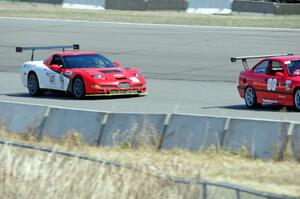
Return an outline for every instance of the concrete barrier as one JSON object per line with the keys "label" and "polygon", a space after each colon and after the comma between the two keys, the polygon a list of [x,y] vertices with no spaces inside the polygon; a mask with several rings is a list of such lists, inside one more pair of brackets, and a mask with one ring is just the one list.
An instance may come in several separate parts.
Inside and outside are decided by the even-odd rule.
{"label": "concrete barrier", "polygon": [[44,106],[31,105],[14,103],[6,102],[0,102],[0,121],[5,127],[7,131],[11,132],[22,133],[26,133],[30,131],[38,129],[41,125],[43,123],[44,117],[47,111],[48,107]]}
{"label": "concrete barrier", "polygon": [[126,113],[110,113],[100,138],[100,145],[107,146],[127,144],[132,144],[134,145],[140,142],[145,142],[155,145],[159,144],[161,137],[163,133],[164,126],[164,122],[167,114],[148,114]]}
{"label": "concrete barrier", "polygon": [[106,9],[121,10],[133,10],[142,11],[146,9],[146,1],[144,0],[106,0]]}
{"label": "concrete barrier", "polygon": [[175,114],[177,115],[172,115],[171,119],[166,131],[163,141],[162,148],[181,148],[193,150],[205,149],[212,145],[218,147],[221,145],[226,119],[227,118],[190,115],[183,115]]}
{"label": "concrete barrier", "polygon": [[75,131],[81,133],[84,143],[93,144],[93,145],[98,144],[98,141],[102,125],[102,121],[106,113],[98,112],[86,111],[70,109],[51,108],[48,116],[43,126],[42,133],[42,137],[48,136],[54,139],[59,139],[68,132]]}
{"label": "concrete barrier", "polygon": [[299,145],[300,141],[300,124],[294,124],[294,126],[291,138],[292,157],[294,159],[300,161],[300,143]]}
{"label": "concrete barrier", "polygon": [[299,15],[300,13],[300,4],[291,3],[287,4],[281,4],[283,3],[277,4],[279,3],[275,4],[275,14],[282,15]]}
{"label": "concrete barrier", "polygon": [[266,14],[291,15],[295,15],[300,14],[300,5],[295,3],[281,3],[269,2],[240,0],[234,0],[232,4],[232,11],[235,13],[257,13]]}
{"label": "concrete barrier", "polygon": [[187,13],[191,13],[210,14],[230,14],[231,12],[231,6],[232,0],[189,0],[188,2],[188,6]]}
{"label": "concrete barrier", "polygon": [[40,3],[53,4],[57,4],[61,5],[63,0],[5,0],[8,1],[13,2],[17,2],[32,3]]}
{"label": "concrete barrier", "polygon": [[89,9],[104,10],[105,8],[105,4],[106,0],[73,0],[63,0],[63,8],[67,8],[84,9]]}
{"label": "concrete barrier", "polygon": [[274,14],[275,12],[274,2],[260,2],[252,1],[238,0],[234,0],[232,4],[232,11],[235,12],[246,12],[255,13]]}
{"label": "concrete barrier", "polygon": [[187,0],[148,0],[146,3],[146,10],[178,10],[178,11],[182,10],[186,10],[188,5],[188,4]]}
{"label": "concrete barrier", "polygon": [[245,146],[251,157],[263,159],[279,158],[283,158],[283,153],[287,139],[287,132],[289,123],[283,123],[276,121],[250,120],[244,119],[231,119],[230,121],[228,130],[224,137],[223,148],[226,150],[240,151]]}

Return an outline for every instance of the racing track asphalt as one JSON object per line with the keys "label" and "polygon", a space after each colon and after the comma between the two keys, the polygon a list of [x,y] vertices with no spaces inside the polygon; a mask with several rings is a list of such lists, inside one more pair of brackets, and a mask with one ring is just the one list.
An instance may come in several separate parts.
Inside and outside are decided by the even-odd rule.
{"label": "racing track asphalt", "polygon": [[[267,106],[259,110],[249,110],[245,108],[243,100],[239,97],[236,89],[239,72],[242,68],[240,63],[230,63],[230,57],[235,56],[265,54],[288,52],[299,54],[300,30],[280,29],[209,27],[175,26],[160,25],[130,24],[73,21],[0,18],[0,101],[10,101],[93,110],[119,112],[168,113],[182,113],[252,118],[300,121],[299,113],[282,111],[282,107],[274,106]],[[28,95],[26,89],[22,87],[18,72],[19,66],[30,58],[30,52],[19,54],[15,53],[15,46],[36,46],[74,44],[79,42],[82,50],[92,50],[102,53],[113,60],[119,60],[122,66],[138,68],[144,72],[148,80],[149,95],[144,97],[126,98],[121,97],[114,98],[90,97],[83,100],[75,100],[64,95],[47,94],[43,97],[33,98]],[[35,59],[43,59],[49,55],[50,51],[38,51]]]}

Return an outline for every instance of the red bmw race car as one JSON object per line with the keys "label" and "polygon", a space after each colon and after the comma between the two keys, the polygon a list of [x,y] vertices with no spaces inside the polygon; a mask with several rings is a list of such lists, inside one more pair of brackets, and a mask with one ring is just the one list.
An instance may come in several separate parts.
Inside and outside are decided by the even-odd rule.
{"label": "red bmw race car", "polygon": [[[31,50],[32,52],[31,61],[24,63],[21,67],[21,76],[23,84],[28,90],[31,96],[37,96],[42,94],[44,90],[53,91],[64,91],[71,94],[76,98],[80,99],[88,95],[142,95],[146,93],[146,81],[143,73],[135,69],[129,68],[120,68],[118,62],[112,62],[102,55],[95,52],[79,51],[65,51],[65,49],[70,48],[74,50],[79,50],[79,45],[74,44],[69,46],[28,47],[17,47],[15,51],[20,52],[27,50]],[[43,49],[56,49],[59,48],[63,48],[62,52],[58,52],[51,55],[44,61],[33,61],[34,53],[36,50]]]}
{"label": "red bmw race car", "polygon": [[[247,107],[252,108],[258,107],[262,104],[280,104],[289,107],[293,106],[295,110],[300,111],[300,56],[294,56],[291,54],[277,54],[273,55],[252,56],[242,57],[232,57],[230,61],[235,62],[240,59],[243,63],[244,71],[240,72],[238,90],[241,97],[245,99],[245,103]],[[262,58],[256,65],[249,69],[247,62],[248,59],[259,59]]]}

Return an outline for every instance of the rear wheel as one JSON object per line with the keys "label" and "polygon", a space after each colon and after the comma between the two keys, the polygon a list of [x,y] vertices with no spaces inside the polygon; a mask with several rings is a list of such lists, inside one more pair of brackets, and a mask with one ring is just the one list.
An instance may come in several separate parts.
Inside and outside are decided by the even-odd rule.
{"label": "rear wheel", "polygon": [[247,107],[252,108],[257,108],[261,105],[257,103],[257,99],[254,89],[251,87],[247,87],[245,91],[245,103]]}
{"label": "rear wheel", "polygon": [[27,85],[29,93],[32,96],[38,96],[42,94],[42,92],[39,86],[39,82],[37,77],[35,73],[34,74],[33,72],[29,74],[27,81]]}
{"label": "rear wheel", "polygon": [[297,89],[295,93],[294,94],[294,108],[296,111],[300,111],[300,89]]}
{"label": "rear wheel", "polygon": [[83,81],[81,77],[76,77],[73,82],[72,92],[74,97],[77,99],[80,99],[84,97],[85,95],[85,86]]}

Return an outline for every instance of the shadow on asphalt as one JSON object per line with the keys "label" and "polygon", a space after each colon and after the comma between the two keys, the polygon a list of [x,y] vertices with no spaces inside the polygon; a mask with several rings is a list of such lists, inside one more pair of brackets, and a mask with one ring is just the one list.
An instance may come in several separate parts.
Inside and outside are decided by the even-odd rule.
{"label": "shadow on asphalt", "polygon": [[13,97],[27,98],[42,99],[50,99],[69,100],[83,100],[81,101],[90,100],[104,100],[121,99],[136,98],[143,97],[143,95],[131,95],[107,96],[87,96],[82,99],[76,99],[72,97],[72,96],[65,93],[57,92],[45,92],[43,95],[34,97],[30,95],[27,93],[13,93],[1,94],[1,95]]}

